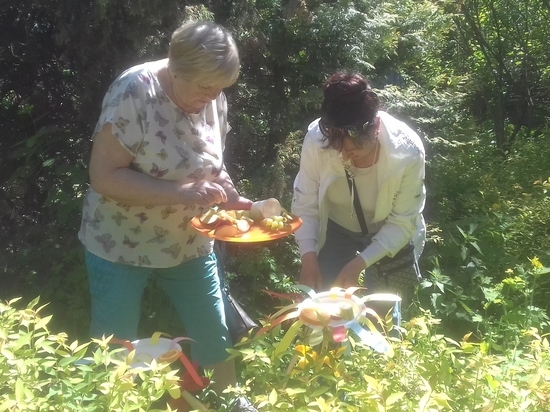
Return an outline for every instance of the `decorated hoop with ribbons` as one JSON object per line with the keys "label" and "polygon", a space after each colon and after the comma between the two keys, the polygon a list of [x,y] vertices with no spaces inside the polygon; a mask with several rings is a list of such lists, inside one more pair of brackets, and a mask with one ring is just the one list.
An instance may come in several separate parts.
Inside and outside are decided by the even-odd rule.
{"label": "decorated hoop with ribbons", "polygon": [[[280,354],[288,348],[302,326],[305,326],[312,330],[309,340],[311,346],[320,343],[323,338],[322,330],[327,329],[331,331],[334,342],[342,342],[347,338],[347,333],[350,329],[364,343],[380,353],[391,354],[393,349],[386,338],[376,329],[367,315],[380,319],[377,313],[366,305],[365,302],[372,301],[400,302],[401,298],[396,295],[386,294],[368,295],[361,298],[353,294],[363,288],[353,287],[347,289],[333,288],[329,291],[317,293],[312,289],[304,285],[294,286],[306,293],[307,297],[302,300],[286,306],[273,315],[271,322],[258,331],[260,335],[289,319],[296,319],[288,329],[278,346],[275,354]],[[367,324],[368,330],[362,327]],[[282,294],[276,297],[284,297]],[[297,296],[293,295],[294,301]]]}
{"label": "decorated hoop with ribbons", "polygon": [[[171,339],[160,337],[163,335],[170,336],[161,332],[155,332],[151,338],[140,339],[132,341],[124,340],[113,338],[110,342],[115,344],[119,344],[125,347],[125,351],[121,352],[120,356],[124,359],[129,359],[130,364],[131,368],[136,371],[151,370],[151,364],[154,359],[157,363],[172,363],[179,360],[184,367],[184,374],[181,380],[181,395],[187,402],[197,410],[206,411],[206,407],[195,398],[189,391],[198,391],[207,387],[210,382],[208,378],[200,376],[198,372],[198,364],[195,362],[191,362],[183,352],[179,342],[186,341],[192,341],[192,339],[185,337],[179,337]],[[130,360],[129,355],[134,351],[134,355]]]}

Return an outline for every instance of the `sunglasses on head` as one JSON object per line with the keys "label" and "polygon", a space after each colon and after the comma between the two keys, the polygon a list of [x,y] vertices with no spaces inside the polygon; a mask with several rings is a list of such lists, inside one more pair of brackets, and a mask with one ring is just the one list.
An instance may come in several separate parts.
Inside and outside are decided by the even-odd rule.
{"label": "sunglasses on head", "polygon": [[320,122],[319,125],[320,130],[323,135],[328,137],[331,136],[340,136],[349,138],[354,139],[366,134],[366,129],[371,125],[375,123],[371,122],[366,122],[362,124],[358,124],[346,126],[335,127],[331,126],[327,126]]}

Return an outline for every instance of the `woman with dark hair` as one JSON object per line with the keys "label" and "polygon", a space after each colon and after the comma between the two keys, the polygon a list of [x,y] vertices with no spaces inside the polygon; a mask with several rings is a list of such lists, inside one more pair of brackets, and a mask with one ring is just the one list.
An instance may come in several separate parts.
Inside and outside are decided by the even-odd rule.
{"label": "woman with dark hair", "polygon": [[[411,290],[378,290],[374,289],[371,267],[386,256],[392,257],[412,241],[416,260],[422,251],[425,239],[425,225],[422,215],[425,199],[424,177],[425,167],[424,149],[420,138],[411,128],[380,109],[379,99],[363,75],[345,72],[337,72],[328,78],[324,86],[324,98],[321,108],[321,117],[310,124],[303,143],[299,173],[295,178],[292,211],[304,222],[294,235],[300,250],[302,263],[300,282],[317,290],[325,290],[333,286],[348,287],[358,285],[360,275],[365,269],[364,284],[371,292],[389,292],[410,296]],[[365,235],[360,225],[357,209],[364,218],[369,232]],[[361,208],[354,206],[357,197]]]}

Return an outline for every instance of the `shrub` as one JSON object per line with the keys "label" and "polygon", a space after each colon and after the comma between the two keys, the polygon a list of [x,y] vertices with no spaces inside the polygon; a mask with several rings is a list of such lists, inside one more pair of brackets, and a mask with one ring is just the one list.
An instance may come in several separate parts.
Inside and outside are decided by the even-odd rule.
{"label": "shrub", "polygon": [[170,369],[167,363],[159,364],[153,362],[150,370],[136,373],[127,362],[115,355],[123,349],[108,348],[109,339],[95,340],[81,344],[77,341],[69,342],[66,333],[53,334],[46,328],[52,316],[42,317],[40,313],[44,306],[38,307],[38,298],[29,303],[25,309],[17,309],[14,305],[19,298],[0,304],[0,411],[132,411],[154,411],[167,410],[162,401],[165,394],[170,394],[174,397],[179,397],[178,371]]}
{"label": "shrub", "polygon": [[349,335],[347,345],[341,346],[328,342],[311,347],[306,345],[303,336],[299,337],[292,348],[279,355],[277,351],[281,336],[281,328],[275,327],[270,334],[253,337],[240,343],[231,353],[243,363],[243,376],[255,402],[261,411],[393,411],[399,412],[412,411],[511,411],[538,412],[550,410],[550,347],[548,339],[533,328],[522,332],[517,345],[504,352],[494,353],[486,341],[473,342],[471,333],[459,341],[455,341],[438,332],[440,321],[426,311],[404,324],[402,340],[392,339],[393,355],[379,354]]}

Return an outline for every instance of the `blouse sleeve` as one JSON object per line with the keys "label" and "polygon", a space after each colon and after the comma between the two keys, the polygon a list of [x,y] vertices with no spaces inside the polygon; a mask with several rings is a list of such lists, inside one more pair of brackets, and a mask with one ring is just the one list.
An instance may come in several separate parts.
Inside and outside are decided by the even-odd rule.
{"label": "blouse sleeve", "polygon": [[100,130],[109,122],[112,126],[112,134],[120,141],[121,145],[135,157],[144,140],[144,136],[147,123],[146,112],[141,109],[141,101],[139,81],[123,75],[113,83],[104,97],[101,115],[96,126],[96,132]]}

